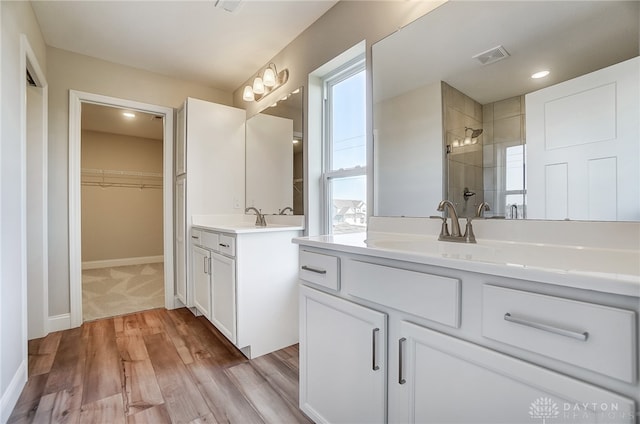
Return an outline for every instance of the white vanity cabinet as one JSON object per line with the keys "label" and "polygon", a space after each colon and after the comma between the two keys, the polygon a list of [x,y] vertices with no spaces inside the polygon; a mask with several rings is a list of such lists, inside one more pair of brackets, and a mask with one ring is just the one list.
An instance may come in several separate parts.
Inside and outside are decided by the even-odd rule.
{"label": "white vanity cabinet", "polygon": [[192,262],[193,288],[193,303],[200,313],[211,320],[211,255],[210,251],[198,246],[193,246],[191,258]]}
{"label": "white vanity cabinet", "polygon": [[236,275],[235,250],[228,247],[235,246],[235,237],[228,235],[201,230],[193,228],[192,233],[191,261],[192,267],[191,272],[193,280],[193,302],[198,311],[213,323],[232,343],[236,344]]}
{"label": "white vanity cabinet", "polygon": [[183,239],[191,233],[193,215],[224,214],[243,215],[245,179],[245,124],[246,112],[240,109],[192,98],[188,98],[177,113],[177,129],[175,175],[176,173],[175,187],[176,193],[175,202],[176,276],[176,298],[186,306],[194,307],[194,280],[191,274],[192,264],[190,244]]}
{"label": "white vanity cabinet", "polygon": [[[317,422],[464,423],[581,422],[634,423],[640,395],[637,364],[638,360],[638,299],[471,272],[385,257],[378,252],[371,256],[359,252],[324,249],[299,239],[300,249],[300,408]],[[371,370],[373,352],[386,352],[379,374]],[[383,402],[378,398],[379,382],[374,376],[384,381]],[[373,327],[381,329],[376,340],[371,332]],[[330,268],[335,263],[338,267],[335,273]]]}
{"label": "white vanity cabinet", "polygon": [[236,344],[236,264],[235,259],[227,257],[217,253],[211,253],[211,267],[212,289],[211,291],[212,313],[209,319],[232,343]]}
{"label": "white vanity cabinet", "polygon": [[301,229],[267,229],[241,227],[239,232],[215,230],[210,228],[195,226],[191,233],[191,274],[193,278],[193,301],[196,308],[232,343],[246,356],[251,359],[294,344],[298,342],[297,249],[291,242],[292,238],[301,236]]}
{"label": "white vanity cabinet", "polygon": [[[406,321],[401,321],[398,341],[399,361],[398,374],[390,380],[390,390],[394,391],[398,404],[390,411],[389,422],[398,423],[500,423],[509,424],[530,422],[534,419],[550,419],[557,418],[557,422],[633,422],[634,403],[629,399],[598,387],[547,369]],[[618,417],[611,420],[606,419],[611,408],[617,409]],[[589,404],[590,411],[584,411],[584,403]]]}
{"label": "white vanity cabinet", "polygon": [[386,383],[386,314],[373,310],[302,285],[300,289],[300,345],[304,347],[300,352],[300,380],[305,383],[300,385],[300,408],[317,423],[385,423]]}

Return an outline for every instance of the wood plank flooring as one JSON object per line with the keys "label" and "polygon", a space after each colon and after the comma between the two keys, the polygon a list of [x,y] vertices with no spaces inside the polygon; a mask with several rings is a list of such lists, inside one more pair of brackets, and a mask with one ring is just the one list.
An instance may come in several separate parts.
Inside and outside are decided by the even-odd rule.
{"label": "wood plank flooring", "polygon": [[298,408],[298,349],[297,345],[249,361],[203,317],[196,317],[185,308],[174,310],[158,309],[85,323],[82,327],[55,333],[29,342],[29,380],[8,422],[13,423],[254,423],[312,423]]}

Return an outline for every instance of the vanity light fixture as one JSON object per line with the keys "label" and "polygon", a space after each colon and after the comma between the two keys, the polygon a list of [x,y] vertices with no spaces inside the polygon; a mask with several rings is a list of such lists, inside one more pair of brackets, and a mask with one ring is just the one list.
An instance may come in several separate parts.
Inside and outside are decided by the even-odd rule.
{"label": "vanity light fixture", "polygon": [[134,113],[130,112],[124,112],[121,114],[125,117],[130,119],[135,118],[136,115]]}
{"label": "vanity light fixture", "polygon": [[551,71],[545,70],[542,71],[536,72],[533,74],[531,76],[532,79],[538,79],[543,78],[549,75]]}
{"label": "vanity light fixture", "polygon": [[265,70],[254,78],[253,85],[246,85],[243,91],[243,100],[248,101],[258,101],[277,89],[288,81],[289,73],[288,69],[283,69],[282,71],[278,72],[275,64],[269,63]]}

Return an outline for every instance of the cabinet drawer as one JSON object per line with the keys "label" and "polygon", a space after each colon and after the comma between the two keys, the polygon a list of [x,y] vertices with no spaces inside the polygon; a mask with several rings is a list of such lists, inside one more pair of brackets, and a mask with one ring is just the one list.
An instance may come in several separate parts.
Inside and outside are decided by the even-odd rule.
{"label": "cabinet drawer", "polygon": [[223,234],[219,234],[219,240],[217,244],[218,248],[217,250],[222,253],[226,255],[234,257],[235,255],[235,237]]}
{"label": "cabinet drawer", "polygon": [[205,231],[204,230],[201,234],[201,239],[199,244],[208,249],[213,251],[217,251],[218,249],[218,234]]}
{"label": "cabinet drawer", "polygon": [[483,287],[482,330],[483,336],[575,365],[628,382],[636,382],[636,335],[635,312],[596,304],[488,285]]}
{"label": "cabinet drawer", "polygon": [[202,231],[201,230],[193,229],[191,231],[191,243],[194,245],[201,245],[202,233]]}
{"label": "cabinet drawer", "polygon": [[335,290],[339,290],[339,276],[338,271],[339,259],[334,256],[316,253],[303,250],[300,250],[299,257],[299,278],[306,281],[313,283]]}
{"label": "cabinet drawer", "polygon": [[342,274],[343,288],[346,294],[370,301],[456,328],[460,327],[460,280],[451,278],[352,260],[344,260],[342,266]]}

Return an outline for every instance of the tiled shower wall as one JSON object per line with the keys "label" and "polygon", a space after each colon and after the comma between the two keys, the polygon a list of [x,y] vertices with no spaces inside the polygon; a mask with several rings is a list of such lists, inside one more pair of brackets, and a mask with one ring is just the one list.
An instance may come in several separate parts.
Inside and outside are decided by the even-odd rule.
{"label": "tiled shower wall", "polygon": [[523,219],[526,215],[525,203],[524,168],[520,162],[524,160],[525,128],[525,96],[518,96],[483,105],[483,170],[484,198],[491,206],[492,210],[487,216],[503,216],[509,219]]}
{"label": "tiled shower wall", "polygon": [[[443,82],[442,85],[445,137],[447,148],[447,198],[454,203],[459,216],[474,216],[478,205],[484,201],[483,168],[483,142],[486,131],[478,137],[477,144],[454,147],[455,140],[465,140],[465,127],[477,129],[483,128],[483,109],[482,105],[451,86]],[[465,200],[463,195],[466,188],[476,194]]]}

